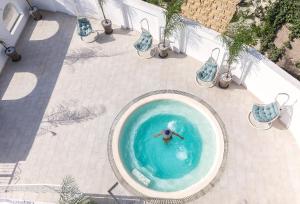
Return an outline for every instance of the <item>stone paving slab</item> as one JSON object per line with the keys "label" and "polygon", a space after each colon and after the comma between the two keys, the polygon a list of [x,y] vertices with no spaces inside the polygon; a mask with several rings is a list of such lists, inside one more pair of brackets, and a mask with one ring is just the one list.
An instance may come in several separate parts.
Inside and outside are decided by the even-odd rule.
{"label": "stone paving slab", "polygon": [[[216,204],[239,204],[254,203],[265,204],[300,203],[300,150],[291,134],[279,123],[275,123],[274,127],[267,131],[261,131],[254,129],[248,124],[247,115],[253,103],[258,102],[245,88],[234,84],[227,91],[216,87],[208,89],[199,87],[195,81],[195,74],[202,62],[181,54],[172,54],[166,59],[151,58],[147,59],[138,57],[132,45],[138,37],[138,33],[116,28],[113,35],[107,36],[103,34],[99,21],[92,24],[100,34],[97,41],[89,44],[82,42],[76,33],[76,18],[58,13],[44,13],[45,18],[38,22],[29,21],[25,30],[16,47],[22,55],[22,61],[16,63],[8,62],[0,76],[0,166],[8,164],[17,164],[18,168],[17,174],[10,179],[0,179],[3,185],[9,183],[28,184],[60,184],[64,176],[73,175],[83,192],[95,194],[107,194],[107,190],[117,181],[111,169],[107,156],[107,139],[111,123],[123,106],[133,99],[147,92],[163,89],[173,89],[190,93],[204,100],[215,109],[225,124],[228,134],[229,148],[227,164],[220,180],[213,189],[194,203]],[[113,192],[117,195],[132,195],[119,185]],[[53,201],[52,196],[40,195],[35,198],[40,201]]]}

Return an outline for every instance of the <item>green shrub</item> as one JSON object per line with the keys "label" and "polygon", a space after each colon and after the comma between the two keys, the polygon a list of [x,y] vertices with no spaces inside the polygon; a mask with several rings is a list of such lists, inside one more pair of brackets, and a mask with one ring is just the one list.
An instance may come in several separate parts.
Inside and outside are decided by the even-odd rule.
{"label": "green shrub", "polygon": [[255,34],[257,38],[261,38],[263,34],[262,31],[261,27],[259,26],[254,25],[256,24],[252,24],[251,27],[252,30]]}
{"label": "green shrub", "polygon": [[95,202],[89,198],[90,197],[84,195],[80,190],[74,178],[70,176],[67,176],[63,179],[61,187],[60,192],[59,204],[95,204]]}
{"label": "green shrub", "polygon": [[284,46],[289,49],[292,49],[292,46],[290,41],[286,41],[288,42],[284,42]]}
{"label": "green shrub", "polygon": [[226,47],[228,51],[229,56],[227,61],[228,65],[228,69],[227,73],[229,73],[231,64],[236,61],[241,53],[241,52],[246,51],[248,50],[248,46],[254,45],[257,43],[257,39],[255,31],[251,28],[248,27],[241,24],[237,24],[237,27],[232,28],[232,30],[228,30],[220,36],[223,43]]}
{"label": "green shrub", "polygon": [[159,6],[163,5],[167,3],[169,3],[174,0],[142,0],[152,4]]}
{"label": "green shrub", "polygon": [[291,40],[293,40],[297,38],[300,38],[300,16],[297,23],[296,21],[291,27],[290,25],[291,34],[290,32],[290,36]]}
{"label": "green shrub", "polygon": [[152,4],[159,5],[160,5],[161,1],[162,0],[143,0],[145,1]]}
{"label": "green shrub", "polygon": [[277,48],[275,45],[273,48],[268,51],[268,58],[274,62],[278,62],[281,57],[282,57],[285,52],[285,49],[283,48]]}
{"label": "green shrub", "polygon": [[278,30],[285,24],[290,24],[289,29],[291,30],[291,34],[289,35],[289,39],[292,40],[300,37],[300,5],[299,0],[277,0],[268,10],[261,28],[261,33],[264,35],[261,35],[261,50],[264,54],[264,52],[272,53],[271,56],[274,56],[273,59],[277,58],[279,52],[278,48],[274,50],[271,50],[274,48],[273,43],[276,37]]}
{"label": "green shrub", "polygon": [[295,63],[295,65],[299,70],[300,68],[300,61],[299,61]]}

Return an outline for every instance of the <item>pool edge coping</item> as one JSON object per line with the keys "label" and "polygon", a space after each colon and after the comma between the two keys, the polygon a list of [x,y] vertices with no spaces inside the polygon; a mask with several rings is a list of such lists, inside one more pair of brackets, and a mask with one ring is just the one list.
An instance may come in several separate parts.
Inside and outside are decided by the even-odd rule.
{"label": "pool edge coping", "polygon": [[[177,90],[171,90],[168,89],[164,90],[158,90],[149,92],[142,95],[132,100],[124,106],[114,119],[111,127],[109,132],[108,139],[107,147],[108,157],[111,167],[114,173],[118,180],[125,188],[127,190],[135,195],[137,195],[148,202],[155,203],[184,203],[192,201],[197,199],[209,192],[219,181],[224,171],[227,160],[228,152],[228,139],[226,130],[225,125],[220,117],[217,113],[208,103],[196,96],[192,94],[185,92]],[[224,146],[223,151],[223,158],[220,166],[214,178],[203,188],[199,191],[191,195],[184,198],[178,199],[168,199],[148,197],[135,189],[123,178],[118,169],[115,162],[113,155],[112,143],[114,130],[119,120],[122,116],[128,109],[130,106],[144,98],[159,94],[175,94],[180,95],[191,98],[195,100],[200,103],[208,109],[215,118],[219,124],[223,135],[223,142]]]}

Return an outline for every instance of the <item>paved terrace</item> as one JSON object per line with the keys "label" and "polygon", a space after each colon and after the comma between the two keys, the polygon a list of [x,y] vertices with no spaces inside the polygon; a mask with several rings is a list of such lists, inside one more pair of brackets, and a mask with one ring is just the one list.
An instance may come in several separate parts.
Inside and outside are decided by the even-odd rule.
{"label": "paved terrace", "polygon": [[[67,175],[73,175],[85,193],[106,194],[108,189],[117,181],[112,171],[108,160],[106,147],[109,130],[114,118],[123,106],[133,99],[147,92],[162,89],[174,89],[194,94],[209,103],[218,113],[225,124],[228,133],[229,151],[225,170],[219,182],[211,191],[194,203],[210,204],[221,203],[225,204],[268,203],[300,203],[300,150],[291,134],[278,122],[270,131],[259,131],[249,126],[247,116],[252,104],[259,101],[243,87],[233,84],[229,90],[222,90],[216,87],[210,89],[199,87],[195,81],[195,73],[201,63],[184,55],[172,55],[167,59],[145,59],[138,57],[132,45],[138,37],[137,33],[116,28],[113,35],[107,36],[101,34],[97,42],[89,44],[82,42],[76,34],[76,18],[59,13],[45,13],[45,18],[40,22],[29,21],[23,34],[18,43],[17,48],[22,55],[22,61],[15,63],[8,62],[0,77],[0,172],[0,184],[35,184],[39,183],[60,184],[63,177]],[[121,195],[131,195],[121,186],[117,186],[115,193]],[[36,195],[35,199],[50,201],[54,199],[49,196]],[[24,198],[24,193],[15,193],[14,198]],[[94,26],[102,32],[99,21]],[[7,193],[0,196],[5,197],[13,195]]]}

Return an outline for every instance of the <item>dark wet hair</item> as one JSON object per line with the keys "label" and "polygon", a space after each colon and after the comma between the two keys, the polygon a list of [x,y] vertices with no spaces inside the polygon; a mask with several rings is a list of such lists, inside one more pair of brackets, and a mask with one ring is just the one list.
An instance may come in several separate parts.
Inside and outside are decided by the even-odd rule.
{"label": "dark wet hair", "polygon": [[166,135],[170,135],[171,133],[172,132],[168,129],[164,130],[164,132]]}

